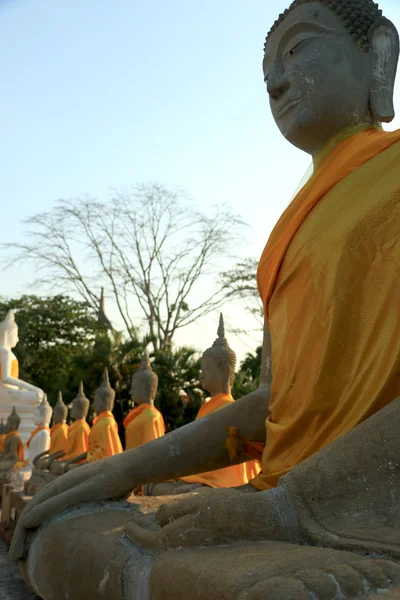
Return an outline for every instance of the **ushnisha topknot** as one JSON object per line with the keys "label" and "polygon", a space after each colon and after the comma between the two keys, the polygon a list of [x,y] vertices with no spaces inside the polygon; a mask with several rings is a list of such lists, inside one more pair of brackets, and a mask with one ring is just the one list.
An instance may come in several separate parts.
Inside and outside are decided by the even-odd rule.
{"label": "ushnisha topknot", "polygon": [[225,336],[225,332],[223,316],[221,312],[217,335],[218,335],[211,348],[207,349],[203,354],[203,357],[210,357],[216,359],[229,368],[229,375],[230,383],[232,386],[235,375],[236,361],[236,353],[231,349]]}
{"label": "ushnisha topknot", "polygon": [[102,399],[113,403],[115,399],[115,392],[111,386],[109,380],[108,368],[104,368],[102,382],[99,388],[96,390],[95,395],[101,395]]}
{"label": "ushnisha topknot", "polygon": [[[376,3],[371,0],[316,0],[327,7],[338,16],[346,28],[352,40],[354,41],[361,51],[370,51],[370,46],[368,34],[372,26],[382,18],[382,11]],[[269,37],[278,27],[292,10],[299,6],[316,1],[314,0],[294,0],[289,7],[278,17],[267,36],[264,46],[264,52],[265,52]]]}
{"label": "ushnisha topknot", "polygon": [[62,393],[60,390],[58,393],[58,399],[56,404],[54,408],[53,415],[54,420],[57,419],[61,418],[61,420],[65,420],[67,417],[68,412],[68,408],[63,401]]}
{"label": "ushnisha topknot", "polygon": [[151,364],[150,357],[146,349],[141,358],[141,363],[140,367],[137,371],[132,378],[132,383],[138,380],[142,380],[151,399],[155,400],[154,399],[157,392],[158,384],[158,377],[156,373],[152,370]]}

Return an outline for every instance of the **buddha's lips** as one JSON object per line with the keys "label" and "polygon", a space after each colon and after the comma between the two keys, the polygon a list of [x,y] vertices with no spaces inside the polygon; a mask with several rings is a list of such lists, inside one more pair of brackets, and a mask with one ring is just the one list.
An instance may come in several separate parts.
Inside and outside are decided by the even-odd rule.
{"label": "buddha's lips", "polygon": [[279,118],[283,116],[286,112],[299,103],[301,97],[297,97],[286,102],[281,106],[280,106],[276,112],[277,117]]}

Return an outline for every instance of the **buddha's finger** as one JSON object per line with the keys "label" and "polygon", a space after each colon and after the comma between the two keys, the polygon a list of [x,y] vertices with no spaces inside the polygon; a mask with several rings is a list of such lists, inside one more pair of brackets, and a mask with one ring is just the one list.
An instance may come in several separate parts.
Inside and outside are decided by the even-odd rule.
{"label": "buddha's finger", "polygon": [[26,531],[19,523],[13,535],[13,536],[8,556],[10,561],[14,561],[16,562],[23,559],[25,555],[25,541],[27,533]]}
{"label": "buddha's finger", "polygon": [[82,488],[78,490],[77,487],[71,489],[57,496],[52,495],[49,499],[34,507],[24,515],[23,512],[20,518],[21,525],[27,529],[36,528],[43,524],[47,520],[54,515],[60,512],[91,500],[96,500],[97,498],[92,486],[88,486],[85,490],[82,485]]}
{"label": "buddha's finger", "polygon": [[186,515],[172,522],[161,529],[159,535],[159,539],[163,548],[172,548],[189,547],[203,544],[203,538],[202,531],[197,525],[197,514],[186,514]]}
{"label": "buddha's finger", "polygon": [[197,496],[193,496],[189,498],[168,504],[162,505],[158,510],[156,514],[156,521],[162,528],[173,521],[191,513],[198,512],[199,508],[199,500]]}
{"label": "buddha's finger", "polygon": [[132,522],[125,525],[124,530],[125,535],[132,541],[137,544],[143,548],[149,549],[158,550],[162,549],[162,545],[160,539],[160,532],[144,528],[137,524]]}

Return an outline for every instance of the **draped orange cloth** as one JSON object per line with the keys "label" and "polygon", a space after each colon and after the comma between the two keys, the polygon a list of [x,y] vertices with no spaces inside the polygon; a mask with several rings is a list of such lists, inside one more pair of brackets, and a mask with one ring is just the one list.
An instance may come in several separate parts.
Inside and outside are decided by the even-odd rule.
{"label": "draped orange cloth", "polygon": [[[18,379],[19,375],[19,363],[17,359],[13,359],[12,363],[11,364],[11,377]],[[3,377],[3,370],[1,362],[0,365],[0,381]]]}
{"label": "draped orange cloth", "polygon": [[151,404],[142,404],[131,410],[124,421],[125,431],[125,450],[130,450],[163,436],[165,432],[165,426],[163,417],[160,411]]}
{"label": "draped orange cloth", "polygon": [[4,442],[6,435],[7,434],[0,434],[0,452],[2,452],[4,448]]}
{"label": "draped orange cloth", "polygon": [[35,428],[32,432],[29,439],[26,444],[29,449],[29,447],[31,442],[35,435],[42,430],[46,430],[50,431],[50,428],[47,426],[42,425]]}
{"label": "draped orange cloth", "polygon": [[93,421],[92,428],[89,437],[89,446],[87,460],[88,462],[92,462],[118,454],[123,451],[118,432],[118,427],[114,417],[111,411],[104,411],[97,416]]}
{"label": "draped orange cloth", "polygon": [[[251,461],[246,463],[236,465],[213,471],[180,478],[189,483],[201,483],[213,488],[222,488],[237,487],[248,483],[250,479],[256,476],[260,469],[260,464],[256,461]],[[203,405],[196,416],[196,420],[203,418],[210,414],[231,404],[234,400],[231,395],[222,393],[211,398],[210,401]]]}
{"label": "draped orange cloth", "polygon": [[260,261],[258,272],[258,283],[272,342],[272,384],[268,418],[266,422],[266,445],[263,456],[263,472],[251,483],[259,490],[276,486],[280,477],[297,464],[352,429],[400,395],[400,313],[398,302],[400,295],[400,240],[398,224],[400,220],[400,131],[387,133],[380,129],[372,129],[355,135],[339,144],[323,162],[283,214],[271,235]]}
{"label": "draped orange cloth", "polygon": [[52,454],[62,451],[65,451],[66,447],[66,443],[69,429],[68,425],[64,423],[57,423],[51,428],[50,433],[51,438],[50,441],[50,446],[49,453]]}
{"label": "draped orange cloth", "polygon": [[90,426],[88,424],[85,419],[78,419],[70,426],[66,442],[66,447],[65,454],[61,460],[68,461],[88,451],[89,445]]}
{"label": "draped orange cloth", "polygon": [[24,449],[22,441],[18,432],[16,431],[11,431],[5,435],[4,442],[5,443],[8,438],[12,436],[16,436],[18,439],[18,447],[17,452],[19,461],[24,461]]}

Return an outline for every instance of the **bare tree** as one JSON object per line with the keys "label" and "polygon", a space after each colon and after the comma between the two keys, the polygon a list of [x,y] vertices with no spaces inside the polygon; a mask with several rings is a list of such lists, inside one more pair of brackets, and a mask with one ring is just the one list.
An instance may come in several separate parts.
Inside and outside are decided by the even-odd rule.
{"label": "bare tree", "polygon": [[170,190],[159,184],[142,184],[123,192],[113,192],[109,201],[104,203],[87,196],[78,199],[57,201],[52,210],[33,216],[26,221],[28,229],[26,242],[6,244],[5,250],[11,251],[11,263],[31,261],[36,269],[37,278],[34,283],[68,291],[74,290],[97,310],[101,299],[99,291],[102,286],[111,294],[127,331],[132,333],[140,320],[146,322],[155,351],[170,345],[177,330],[218,308],[226,301],[225,282],[218,275],[240,239],[239,233],[244,224],[242,220],[223,207],[216,208],[210,217],[192,209],[186,192]]}
{"label": "bare tree", "polygon": [[[247,313],[249,313],[256,319],[256,330],[262,329],[264,320],[263,308],[257,285],[257,273],[258,261],[253,258],[247,258],[237,263],[233,269],[225,272],[221,275],[222,283],[225,289],[227,296],[232,300],[239,300],[245,306]],[[250,333],[236,328],[235,333]]]}

